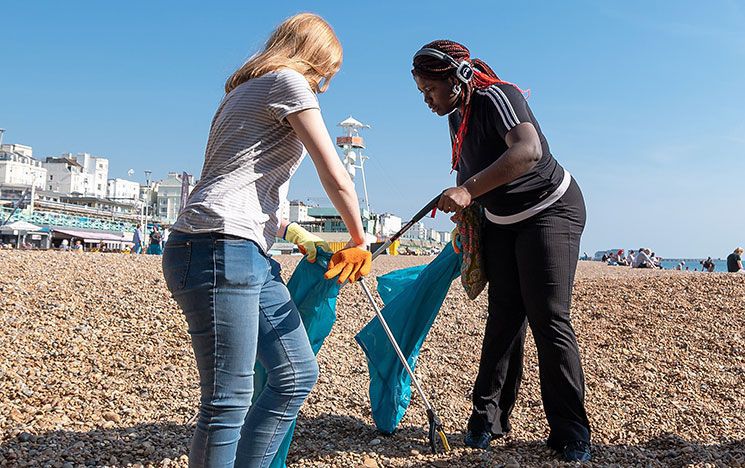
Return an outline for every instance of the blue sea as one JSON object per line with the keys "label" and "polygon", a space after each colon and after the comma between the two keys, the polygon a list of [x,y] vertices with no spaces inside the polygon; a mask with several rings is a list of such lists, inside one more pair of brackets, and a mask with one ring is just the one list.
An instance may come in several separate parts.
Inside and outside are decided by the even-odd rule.
{"label": "blue sea", "polygon": [[[703,269],[701,262],[706,259],[662,259],[661,264],[665,270],[674,270],[681,261],[685,262],[685,267],[689,267],[689,271],[702,271]],[[722,259],[714,259],[715,268],[714,272],[727,272],[726,260]]]}

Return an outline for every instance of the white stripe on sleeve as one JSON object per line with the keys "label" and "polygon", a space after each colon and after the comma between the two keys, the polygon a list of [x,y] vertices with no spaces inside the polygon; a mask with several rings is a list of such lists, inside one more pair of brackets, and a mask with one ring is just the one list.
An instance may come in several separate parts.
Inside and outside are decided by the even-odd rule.
{"label": "white stripe on sleeve", "polygon": [[520,121],[516,114],[512,105],[510,101],[504,93],[500,88],[496,86],[492,86],[489,90],[496,93],[497,95],[501,96],[503,102],[507,111],[509,112],[511,116],[515,126],[520,123]]}
{"label": "white stripe on sleeve", "polygon": [[503,107],[498,103],[497,98],[491,93],[487,91],[489,90],[484,91],[478,90],[479,94],[487,96],[493,103],[495,107],[499,113],[502,120],[508,132],[514,126],[511,120],[508,120],[508,116]]}

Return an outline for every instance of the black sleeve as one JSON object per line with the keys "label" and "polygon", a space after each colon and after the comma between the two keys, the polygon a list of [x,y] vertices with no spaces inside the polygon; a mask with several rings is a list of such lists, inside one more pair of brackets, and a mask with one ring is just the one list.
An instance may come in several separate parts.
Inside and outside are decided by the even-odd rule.
{"label": "black sleeve", "polygon": [[511,85],[507,84],[503,85],[495,85],[477,92],[487,99],[487,107],[491,112],[489,113],[493,126],[503,139],[510,130],[519,124],[525,122],[532,122],[531,114],[529,110],[527,102],[521,92]]}

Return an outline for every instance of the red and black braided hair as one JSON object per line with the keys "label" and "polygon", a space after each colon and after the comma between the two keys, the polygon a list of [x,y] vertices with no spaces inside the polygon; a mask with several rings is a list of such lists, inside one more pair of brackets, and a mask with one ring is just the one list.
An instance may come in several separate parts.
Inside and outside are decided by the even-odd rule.
{"label": "red and black braided hair", "polygon": [[[456,169],[460,156],[462,143],[466,135],[471,109],[471,99],[474,89],[484,89],[496,84],[509,84],[514,86],[519,90],[514,84],[502,81],[486,63],[479,59],[471,59],[469,49],[463,45],[449,40],[436,40],[425,45],[421,48],[429,48],[438,50],[450,56],[457,62],[469,61],[474,72],[469,84],[460,83],[463,89],[460,104],[460,109],[462,117],[460,125],[456,134],[453,139],[452,156],[452,170]],[[432,56],[423,55],[414,56],[412,74],[423,78],[437,80],[448,80],[456,74],[456,67],[451,63]]]}

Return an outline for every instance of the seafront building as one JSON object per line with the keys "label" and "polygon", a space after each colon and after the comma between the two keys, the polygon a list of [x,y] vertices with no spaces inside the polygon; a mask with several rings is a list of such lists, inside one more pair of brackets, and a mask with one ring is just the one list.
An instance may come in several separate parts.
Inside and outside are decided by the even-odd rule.
{"label": "seafront building", "polygon": [[124,200],[122,201],[130,200],[135,203],[139,200],[140,184],[136,182],[118,178],[113,179],[109,179],[107,183],[107,198],[111,200]]}
{"label": "seafront building", "polygon": [[193,176],[184,173],[170,172],[166,178],[155,183],[152,190],[155,196],[155,207],[154,216],[166,224],[174,224],[181,209],[182,199],[182,194],[188,195],[193,189],[195,185]]}
{"label": "seafront building", "polygon": [[308,214],[308,205],[301,201],[297,200],[289,201],[288,215],[286,219],[291,222],[295,222],[302,223],[316,220]]}
{"label": "seafront building", "polygon": [[418,222],[413,225],[407,232],[403,234],[402,238],[410,240],[418,240],[422,241],[427,240],[428,236],[427,229],[423,222]]}
{"label": "seafront building", "polygon": [[66,153],[41,159],[34,158],[32,146],[18,144],[2,144],[0,148],[0,224],[3,228],[0,238],[0,242],[18,247],[37,248],[57,247],[64,239],[79,239],[89,248],[106,248],[117,250],[131,243],[135,224],[169,224],[176,218],[183,198],[182,189],[189,191],[194,187],[194,178],[186,173],[187,184],[182,184],[183,173],[169,173],[165,179],[143,186],[137,182],[119,178],[108,179],[109,162],[107,158],[84,153]]}
{"label": "seafront building", "polygon": [[75,155],[67,153],[57,157],[47,157],[43,165],[47,172],[46,190],[66,194],[76,194],[101,198],[106,198],[108,187],[107,181],[108,177],[108,162],[106,158],[92,156],[87,153],[79,153]]}
{"label": "seafront building", "polygon": [[80,195],[87,195],[88,185],[88,176],[83,172],[83,168],[79,163],[73,159],[65,157],[47,157],[44,163],[44,167],[47,172],[47,177],[46,190],[51,192],[69,195],[77,194]]}
{"label": "seafront building", "polygon": [[45,183],[47,171],[43,166],[41,161],[34,158],[32,147],[24,145],[12,144],[4,144],[0,146],[0,187],[8,189],[12,188],[16,191],[21,188],[25,189],[31,187],[38,189],[43,189]]}
{"label": "seafront building", "polygon": [[380,234],[384,237],[388,237],[394,234],[400,230],[402,226],[402,219],[394,214],[388,213],[383,213],[378,216],[378,218],[380,229]]}
{"label": "seafront building", "polygon": [[[131,244],[134,229],[137,223],[147,226],[145,237],[154,223],[165,227],[174,223],[186,199],[196,184],[194,177],[184,172],[169,172],[163,180],[151,179],[151,171],[145,171],[145,184],[121,178],[108,178],[109,159],[87,153],[66,153],[41,159],[34,158],[32,147],[19,144],[2,144],[0,148],[0,228],[0,243],[11,243],[17,247],[40,248],[58,247],[63,240],[81,240],[87,248],[105,248],[117,250]],[[352,178],[359,173],[362,177],[364,194],[361,210],[362,223],[369,243],[374,244],[401,230],[402,218],[390,213],[375,214],[371,209],[366,186],[364,162],[369,158],[362,153],[366,146],[358,131],[370,127],[350,117],[339,124],[346,134],[337,139],[344,166]],[[334,250],[342,248],[350,238],[346,226],[334,207],[313,205],[299,200],[285,201],[280,206],[280,217],[301,225],[330,243]],[[408,244],[431,252],[435,247],[433,243],[449,242],[450,233],[429,229],[420,221],[402,237]],[[278,238],[272,252],[296,252],[296,247]]]}

